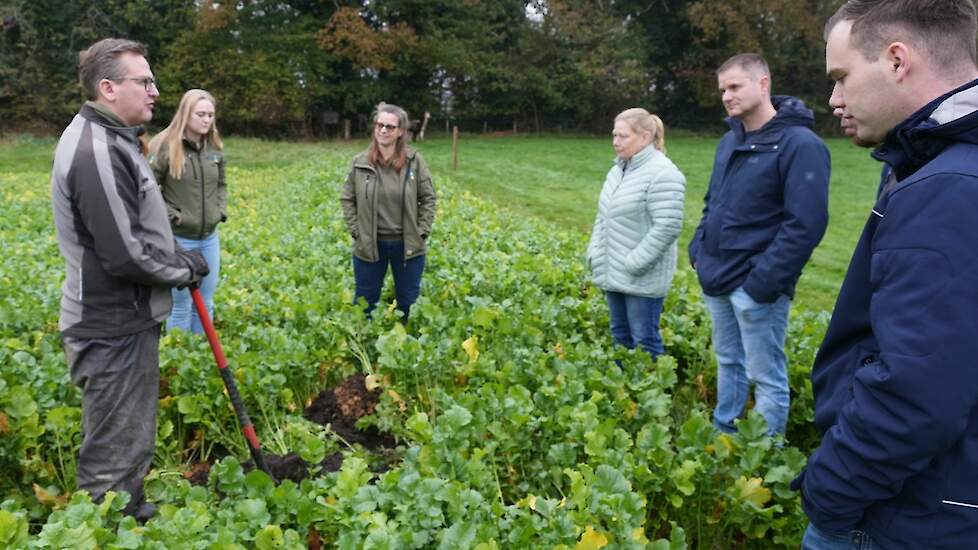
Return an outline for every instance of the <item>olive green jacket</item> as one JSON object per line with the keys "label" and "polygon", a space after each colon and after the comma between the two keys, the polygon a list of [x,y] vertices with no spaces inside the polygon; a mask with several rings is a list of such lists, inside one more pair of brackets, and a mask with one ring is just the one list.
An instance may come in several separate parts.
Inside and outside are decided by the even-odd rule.
{"label": "olive green jacket", "polygon": [[185,160],[181,179],[176,179],[169,173],[169,150],[165,143],[160,146],[159,150],[150,154],[149,161],[161,190],[167,208],[167,212],[174,234],[185,238],[202,239],[211,234],[219,223],[227,220],[227,190],[225,176],[225,160],[222,151],[215,148],[206,140],[202,149],[184,138],[183,143]]}
{"label": "olive green jacket", "polygon": [[[363,260],[373,262],[379,259],[377,244],[377,222],[378,178],[377,169],[368,162],[368,153],[364,150],[353,159],[340,199],[345,220],[349,232],[354,240],[354,255]],[[426,254],[426,239],[431,233],[436,207],[436,196],[430,172],[421,154],[409,147],[407,151],[408,162],[399,174],[406,186],[402,195],[403,235],[406,259]]]}

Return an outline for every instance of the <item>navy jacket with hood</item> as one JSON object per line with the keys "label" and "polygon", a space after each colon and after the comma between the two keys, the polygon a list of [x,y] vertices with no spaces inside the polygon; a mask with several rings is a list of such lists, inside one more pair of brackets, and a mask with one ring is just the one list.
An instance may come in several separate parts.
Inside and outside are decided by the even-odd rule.
{"label": "navy jacket with hood", "polygon": [[830,155],[825,145],[810,129],[814,121],[812,113],[801,100],[788,96],[773,96],[772,102],[777,112],[775,117],[755,132],[747,133],[739,118],[727,118],[731,130],[724,135],[718,146],[701,221],[688,248],[690,261],[694,264],[704,293],[715,296],[728,294],[740,286],[757,302],[773,302],[782,294],[793,297],[795,285],[807,260],[823,236],[828,220],[828,185],[830,173]]}
{"label": "navy jacket with hood", "polygon": [[931,102],[891,132],[873,156],[889,165],[892,174],[871,213],[852,259],[812,373],[816,424],[824,436],[795,485],[802,488],[803,506],[814,524],[824,531],[841,533],[860,527],[882,548],[978,548],[978,79]]}

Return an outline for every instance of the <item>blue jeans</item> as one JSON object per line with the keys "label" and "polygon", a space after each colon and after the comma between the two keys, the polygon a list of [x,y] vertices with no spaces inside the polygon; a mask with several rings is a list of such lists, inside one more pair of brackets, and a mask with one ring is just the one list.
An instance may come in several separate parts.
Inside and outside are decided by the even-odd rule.
{"label": "blue jeans", "polygon": [[717,387],[717,405],[714,412],[714,423],[718,430],[731,433],[736,430],[734,421],[743,413],[751,383],[755,384],[755,408],[767,421],[769,433],[785,433],[790,401],[787,371],[787,359],[784,350],[784,342],[791,300],[783,294],[773,303],[757,303],[740,287],[730,294],[722,296],[703,295],[713,323],[712,341],[718,364]]}
{"label": "blue jeans", "polygon": [[[177,243],[186,250],[197,250],[202,254],[209,267],[209,274],[200,281],[200,290],[212,320],[214,311],[213,298],[218,285],[220,266],[220,243],[217,229],[212,234],[200,240],[175,236]],[[188,289],[178,290],[172,289],[173,305],[171,314],[167,322],[167,330],[177,328],[199,334],[203,332],[203,328]]]}
{"label": "blue jeans", "polygon": [[633,349],[637,346],[649,353],[653,359],[664,353],[664,347],[659,330],[659,322],[664,302],[664,297],[655,298],[638,296],[612,291],[605,291],[606,297],[609,308],[611,330],[614,342],[629,349]]}
{"label": "blue jeans", "polygon": [[369,303],[365,311],[369,314],[375,307],[380,297],[389,264],[393,275],[397,308],[403,313],[403,321],[407,322],[410,308],[420,295],[421,280],[425,263],[424,255],[405,260],[404,253],[404,244],[402,240],[378,240],[378,249],[379,259],[375,262],[369,262],[353,256],[353,263],[355,282],[355,301],[362,296]]}
{"label": "blue jeans", "polygon": [[819,529],[813,524],[809,524],[803,538],[801,550],[872,550],[874,546],[871,539],[867,533],[858,530],[854,530],[844,534],[837,534],[827,533]]}

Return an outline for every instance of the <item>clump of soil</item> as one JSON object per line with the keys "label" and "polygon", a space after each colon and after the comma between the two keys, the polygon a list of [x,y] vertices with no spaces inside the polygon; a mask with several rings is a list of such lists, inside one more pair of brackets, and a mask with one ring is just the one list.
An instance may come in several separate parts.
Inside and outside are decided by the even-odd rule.
{"label": "clump of soil", "polygon": [[[297,483],[311,475],[309,471],[312,465],[303,460],[293,452],[283,456],[271,455],[265,455],[264,460],[269,471],[276,480],[281,481],[285,479],[289,479]],[[342,464],[342,453],[333,453],[325,458],[320,464],[320,473],[339,471]]]}
{"label": "clump of soil", "polygon": [[395,447],[395,442],[391,436],[382,433],[372,426],[360,431],[356,426],[356,422],[363,417],[374,412],[379,399],[380,391],[367,391],[364,375],[354,375],[347,378],[332,390],[328,389],[319,394],[304,412],[305,418],[322,425],[329,425],[332,431],[350,444],[360,444],[367,449],[376,450],[382,447]]}
{"label": "clump of soil", "polygon": [[341,418],[348,422],[354,423],[361,418],[374,412],[379,398],[379,391],[369,391],[366,387],[366,378],[361,375],[353,375],[342,381],[341,385],[333,390]]}
{"label": "clump of soil", "polygon": [[[289,453],[285,455],[277,455],[269,453],[263,453],[263,458],[269,474],[279,482],[288,479],[298,483],[312,475],[310,471],[313,465],[303,460],[295,453]],[[343,458],[341,453],[337,452],[327,456],[319,465],[318,475],[339,471],[341,467]],[[241,465],[246,472],[255,469],[254,461],[250,459]],[[203,483],[207,482],[206,476]]]}
{"label": "clump of soil", "polygon": [[[349,444],[359,444],[373,453],[380,459],[373,469],[378,473],[388,469],[397,458],[392,451],[396,444],[393,438],[371,426],[363,430],[356,427],[356,421],[375,412],[381,392],[367,390],[364,375],[353,375],[343,380],[337,387],[325,390],[317,396],[304,412],[304,417],[321,425],[329,425],[331,430]],[[311,465],[294,453],[281,456],[263,452],[263,458],[269,473],[278,481],[289,479],[297,483],[310,476]],[[191,471],[184,474],[191,484],[204,486],[208,483],[210,464],[205,461],[194,465]],[[318,465],[320,474],[341,470],[343,458],[340,452],[328,456]],[[249,460],[241,465],[246,472],[255,468],[253,461]]]}
{"label": "clump of soil", "polygon": [[289,479],[297,483],[308,476],[308,470],[309,464],[300,458],[293,452],[283,456],[268,454],[264,456],[264,461],[267,468],[267,473],[271,474],[276,480],[281,481]]}
{"label": "clump of soil", "polygon": [[191,471],[184,473],[184,477],[189,481],[191,485],[198,486],[206,486],[208,482],[210,470],[210,463],[206,462],[200,462],[193,465]]}

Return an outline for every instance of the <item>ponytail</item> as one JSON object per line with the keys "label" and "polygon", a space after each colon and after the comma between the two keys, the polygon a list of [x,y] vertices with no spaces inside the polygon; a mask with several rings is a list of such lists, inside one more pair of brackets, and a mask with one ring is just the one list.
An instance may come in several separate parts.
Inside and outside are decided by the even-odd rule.
{"label": "ponytail", "polygon": [[652,139],[652,145],[661,152],[665,153],[664,125],[660,117],[650,113],[646,110],[642,108],[631,108],[622,112],[615,117],[615,122],[622,121],[626,122],[635,132],[649,132]]}

